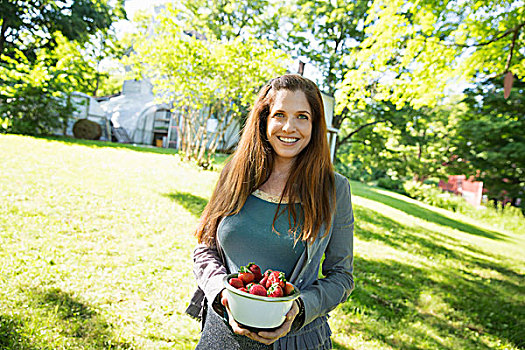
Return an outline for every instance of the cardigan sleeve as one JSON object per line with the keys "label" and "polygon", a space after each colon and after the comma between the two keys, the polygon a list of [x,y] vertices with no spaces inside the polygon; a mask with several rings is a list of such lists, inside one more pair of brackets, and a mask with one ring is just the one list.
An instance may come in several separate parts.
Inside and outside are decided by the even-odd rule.
{"label": "cardigan sleeve", "polygon": [[343,183],[339,188],[336,194],[336,210],[331,234],[326,248],[324,252],[325,258],[322,264],[322,272],[325,277],[317,280],[309,287],[302,291],[302,297],[305,308],[305,318],[304,325],[308,324],[318,317],[326,314],[332,310],[339,304],[346,301],[354,287],[353,268],[353,237],[354,219],[351,201],[350,185],[347,179],[343,177]]}
{"label": "cardigan sleeve", "polygon": [[220,292],[224,289],[223,282],[223,277],[227,274],[227,270],[220,257],[216,247],[209,247],[204,244],[198,244],[193,251],[193,271],[198,285],[203,291],[209,303],[212,303]]}

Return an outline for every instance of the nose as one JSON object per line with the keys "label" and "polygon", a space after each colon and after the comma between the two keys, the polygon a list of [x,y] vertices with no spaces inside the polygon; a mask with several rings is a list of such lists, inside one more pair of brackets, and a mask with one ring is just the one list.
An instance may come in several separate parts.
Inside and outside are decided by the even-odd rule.
{"label": "nose", "polygon": [[295,125],[293,118],[290,118],[290,117],[286,119],[286,121],[281,129],[285,132],[290,133],[294,132],[296,128]]}

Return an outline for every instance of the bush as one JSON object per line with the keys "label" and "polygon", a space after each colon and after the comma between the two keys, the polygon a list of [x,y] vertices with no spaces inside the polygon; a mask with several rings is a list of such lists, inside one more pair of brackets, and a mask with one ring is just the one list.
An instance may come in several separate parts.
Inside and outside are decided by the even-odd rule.
{"label": "bush", "polygon": [[73,107],[68,98],[64,99],[52,96],[49,91],[41,87],[28,85],[24,85],[16,89],[12,95],[0,94],[0,116],[2,120],[6,121],[2,127],[2,132],[32,135],[47,135],[52,134],[57,130],[61,130],[66,127],[68,118],[73,113]]}
{"label": "bush", "polygon": [[377,180],[377,186],[387,189],[391,190],[405,194],[405,193],[403,186],[403,181],[398,179],[393,179],[389,177],[382,177]]}
{"label": "bush", "polygon": [[46,59],[47,55],[43,53],[41,59],[36,62],[31,62],[22,52],[18,51],[13,59],[2,54],[0,61],[0,106],[0,132],[34,135],[49,135],[65,129],[68,119],[72,114],[74,109],[68,92],[73,91],[69,76],[58,70]]}
{"label": "bush", "polygon": [[442,191],[438,187],[413,181],[407,181],[402,185],[407,195],[412,198],[433,206],[460,213],[477,220],[490,224],[495,227],[516,232],[525,232],[525,218],[520,208],[514,207],[509,204],[505,205],[496,205],[493,201],[489,201],[486,206],[476,207],[470,204],[462,197]]}
{"label": "bush", "polygon": [[339,160],[335,163],[335,170],[343,175],[349,179],[361,182],[367,182],[372,180],[372,175],[361,161],[354,161],[350,164],[346,164]]}
{"label": "bush", "polygon": [[403,184],[403,187],[409,197],[413,198],[428,204],[438,207],[456,212],[461,212],[463,207],[470,206],[462,197],[456,196],[442,190],[435,186],[414,181],[408,181]]}

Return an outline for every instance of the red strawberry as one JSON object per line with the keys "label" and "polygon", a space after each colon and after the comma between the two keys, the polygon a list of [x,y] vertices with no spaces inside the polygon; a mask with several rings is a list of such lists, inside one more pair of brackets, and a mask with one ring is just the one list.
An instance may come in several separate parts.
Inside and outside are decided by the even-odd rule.
{"label": "red strawberry", "polygon": [[262,285],[266,287],[268,277],[266,276],[264,276],[260,281],[259,283]]}
{"label": "red strawberry", "polygon": [[238,289],[243,292],[249,293],[247,289],[244,287]]}
{"label": "red strawberry", "polygon": [[252,262],[250,262],[247,266],[247,268],[255,275],[254,280],[258,282],[259,281],[261,280],[262,276],[262,274],[259,266]]}
{"label": "red strawberry", "polygon": [[235,288],[239,289],[244,287],[244,285],[241,279],[237,278],[234,277],[229,280],[229,284]]}
{"label": "red strawberry", "polygon": [[251,288],[249,289],[249,293],[254,295],[267,296],[267,292],[265,288],[262,285],[258,284],[253,284]]}
{"label": "red strawberry", "polygon": [[284,295],[287,296],[293,294],[295,291],[294,287],[291,283],[287,282],[286,282],[284,290]]}
{"label": "red strawberry", "polygon": [[245,285],[246,285],[250,283],[254,280],[255,276],[247,267],[243,266],[241,266],[239,270],[238,278],[242,280]]}
{"label": "red strawberry", "polygon": [[271,284],[270,285],[267,281],[269,276],[273,271],[274,270],[269,269],[264,272],[263,277],[260,282],[260,284],[261,284],[267,288],[269,288]]}
{"label": "red strawberry", "polygon": [[276,283],[282,288],[284,288],[286,283],[285,274],[282,272],[278,271],[274,271],[268,276],[267,286],[269,282],[269,284],[272,285]]}
{"label": "red strawberry", "polygon": [[275,284],[274,284],[268,289],[267,294],[268,297],[282,297],[283,295],[283,290],[277,283]]}
{"label": "red strawberry", "polygon": [[254,283],[250,283],[248,284],[247,284],[245,288],[249,291],[252,286],[254,285]]}

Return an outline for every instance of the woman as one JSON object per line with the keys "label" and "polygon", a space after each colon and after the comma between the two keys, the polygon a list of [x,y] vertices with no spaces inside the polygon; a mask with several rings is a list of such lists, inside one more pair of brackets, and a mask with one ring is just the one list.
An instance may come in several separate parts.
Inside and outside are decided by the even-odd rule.
{"label": "woman", "polygon": [[[347,299],[353,288],[353,215],[348,181],[341,175],[334,173],[330,159],[322,98],[319,90],[313,82],[298,75],[284,75],[272,80],[261,89],[246,123],[237,149],[224,168],[210,200],[203,213],[196,234],[199,243],[194,252],[194,271],[199,287],[187,312],[194,316],[203,315],[203,329],[197,349],[331,349],[331,332],[327,322],[328,312]],[[271,332],[254,332],[240,326],[229,313],[222,280],[225,275],[253,261],[263,270],[272,269],[283,271],[291,282],[299,288],[301,296],[293,305],[282,326]],[[324,278],[317,278],[323,255],[322,271]]]}

